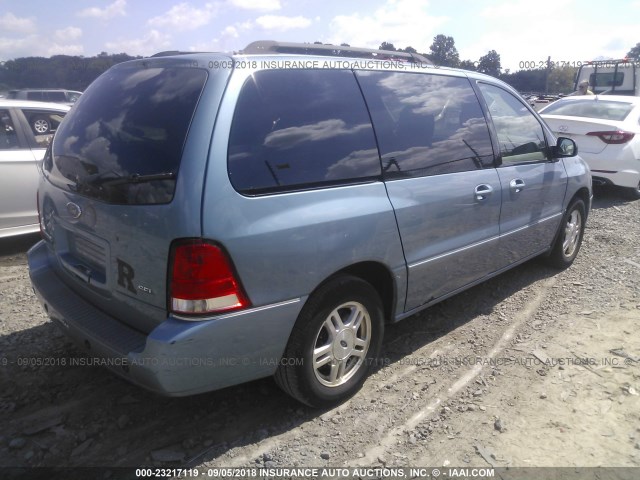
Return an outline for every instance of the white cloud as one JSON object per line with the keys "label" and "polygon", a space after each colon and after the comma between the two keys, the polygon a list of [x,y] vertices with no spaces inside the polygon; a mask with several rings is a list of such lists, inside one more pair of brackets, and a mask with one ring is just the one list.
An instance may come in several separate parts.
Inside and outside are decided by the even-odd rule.
{"label": "white cloud", "polygon": [[4,38],[0,37],[0,60],[7,60],[27,56],[35,56],[42,55],[44,54],[39,52],[39,46],[38,35],[30,35],[19,38]]}
{"label": "white cloud", "polygon": [[148,21],[149,25],[158,28],[169,27],[176,31],[192,30],[208,24],[218,11],[218,4],[207,3],[201,9],[191,6],[189,3],[185,2],[174,6],[164,14],[153,18]]}
{"label": "white cloud", "polygon": [[104,8],[92,7],[80,11],[77,15],[83,17],[89,17],[98,18],[103,20],[107,20],[113,18],[117,16],[125,16],[126,14],[125,7],[126,9],[126,0],[115,0],[113,3]]}
{"label": "white cloud", "polygon": [[224,37],[229,38],[238,38],[239,36],[238,30],[233,26],[228,26],[222,31],[221,35]]}
{"label": "white cloud", "polygon": [[259,26],[267,30],[272,30],[283,31],[300,28],[305,28],[311,25],[311,20],[305,17],[301,16],[292,17],[271,15],[266,15],[257,18],[255,21]]}
{"label": "white cloud", "polygon": [[71,56],[84,54],[84,49],[83,45],[77,44],[59,44],[55,43],[48,46],[47,51],[47,56],[60,55],[67,55]]}
{"label": "white cloud", "polygon": [[20,18],[9,12],[6,13],[0,16],[0,30],[4,32],[11,32],[23,34],[34,33],[37,29],[36,24],[33,18]]}
{"label": "white cloud", "polygon": [[224,52],[241,49],[241,46],[237,44],[240,36],[247,31],[256,28],[252,21],[246,21],[233,24],[226,27],[221,31],[218,37],[203,42],[199,42],[189,47],[187,50],[201,52],[207,51],[216,52]]}
{"label": "white cloud", "polygon": [[412,46],[419,51],[426,50],[433,41],[433,37],[440,32],[436,30],[449,18],[430,15],[427,11],[428,3],[422,0],[387,0],[384,4],[370,15],[364,16],[355,13],[350,15],[340,15],[333,18],[329,25],[331,33],[328,41],[335,44],[339,44],[345,42],[355,47],[362,47],[377,48],[384,41],[393,43],[397,48]]}
{"label": "white cloud", "polygon": [[52,44],[51,39],[47,39],[40,35],[28,35],[20,38],[0,38],[0,60],[6,60],[23,57],[39,56],[46,57],[62,54],[67,55],[80,55],[84,54],[84,47],[79,44],[66,44],[55,41]]}
{"label": "white cloud", "polygon": [[550,31],[555,33],[547,34],[545,30],[538,30],[536,35],[532,38],[531,29],[525,28],[514,18],[531,18],[531,3],[527,0],[509,0],[483,9],[479,14],[482,19],[492,22],[492,28],[478,38],[466,48],[459,48],[461,59],[477,60],[491,49],[496,50],[500,55],[503,70],[508,68],[512,71],[520,70],[526,65],[542,66],[550,55],[553,62],[576,63],[594,59],[600,56],[607,58],[621,58],[637,40],[637,26],[629,27],[620,24],[608,25],[603,20],[596,29],[601,32],[608,32],[608,41],[604,42],[602,36],[594,35],[594,26],[575,14],[576,3],[571,0],[538,0],[536,11],[553,11],[554,20]]}
{"label": "white cloud", "polygon": [[63,42],[80,38],[83,34],[82,29],[72,26],[62,29],[56,30],[54,34],[55,40],[59,42]]}
{"label": "white cloud", "polygon": [[245,9],[249,10],[268,11],[274,11],[279,10],[282,8],[280,0],[230,0],[230,3],[234,6]]}
{"label": "white cloud", "polygon": [[120,39],[114,42],[107,42],[105,45],[106,50],[111,53],[126,53],[133,56],[137,55],[148,56],[166,50],[172,50],[172,40],[169,35],[163,34],[156,30],[152,30],[141,38],[133,39]]}

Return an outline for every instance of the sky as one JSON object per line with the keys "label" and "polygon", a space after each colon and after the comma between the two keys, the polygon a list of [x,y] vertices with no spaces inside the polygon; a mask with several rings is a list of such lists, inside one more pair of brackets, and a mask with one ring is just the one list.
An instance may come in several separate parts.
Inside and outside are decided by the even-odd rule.
{"label": "sky", "polygon": [[574,63],[594,59],[621,58],[640,41],[640,0],[620,0],[606,3],[589,0],[427,0],[326,0],[322,1],[300,0],[153,0],[0,0],[0,61],[29,56],[76,55],[93,56],[103,52],[146,56],[166,50],[205,51],[238,51],[254,40],[277,40],[291,42],[347,43],[352,46],[376,48],[383,42],[393,43],[398,49],[411,46],[420,52],[428,52],[434,36],[441,34],[453,37],[461,59],[476,61],[490,50],[496,50],[501,57],[502,68],[514,71],[544,62],[550,55],[552,61]]}

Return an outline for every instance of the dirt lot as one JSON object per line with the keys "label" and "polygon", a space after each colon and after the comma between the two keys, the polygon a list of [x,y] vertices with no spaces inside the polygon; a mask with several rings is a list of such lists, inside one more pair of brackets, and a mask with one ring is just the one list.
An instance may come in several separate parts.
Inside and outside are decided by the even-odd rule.
{"label": "dirt lot", "polygon": [[89,365],[68,366],[70,358],[84,358],[46,319],[29,286],[25,252],[38,237],[0,241],[0,466],[120,466],[255,467],[456,466],[460,467],[553,466],[640,466],[640,201],[626,202],[612,192],[598,190],[581,252],[572,268],[559,273],[533,261],[387,329],[383,354],[386,365],[375,372],[357,396],[334,410],[318,411],[304,407],[282,394],[270,379],[189,398],[171,399],[159,397],[128,384],[102,368]]}

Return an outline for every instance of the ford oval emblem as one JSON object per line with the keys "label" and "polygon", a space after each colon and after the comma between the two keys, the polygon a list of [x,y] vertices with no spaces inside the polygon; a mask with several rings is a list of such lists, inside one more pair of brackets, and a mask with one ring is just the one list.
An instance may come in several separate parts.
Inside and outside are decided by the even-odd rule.
{"label": "ford oval emblem", "polygon": [[569,127],[565,125],[560,125],[559,128],[558,128],[560,132],[567,132],[569,129]]}
{"label": "ford oval emblem", "polygon": [[66,204],[67,211],[68,211],[72,218],[77,219],[82,215],[82,210],[80,206],[72,202],[70,202]]}

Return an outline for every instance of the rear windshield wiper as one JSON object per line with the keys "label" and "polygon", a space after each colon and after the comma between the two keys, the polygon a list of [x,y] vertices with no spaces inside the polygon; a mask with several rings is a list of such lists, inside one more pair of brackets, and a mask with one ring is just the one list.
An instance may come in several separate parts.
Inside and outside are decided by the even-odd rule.
{"label": "rear windshield wiper", "polygon": [[146,182],[168,180],[175,179],[176,174],[172,172],[162,172],[164,173],[150,174],[140,174],[136,173],[125,176],[102,178],[95,178],[86,182],[87,183],[93,186],[117,185],[145,183]]}

